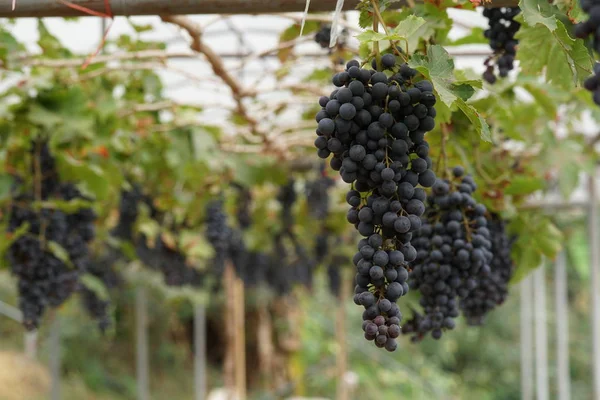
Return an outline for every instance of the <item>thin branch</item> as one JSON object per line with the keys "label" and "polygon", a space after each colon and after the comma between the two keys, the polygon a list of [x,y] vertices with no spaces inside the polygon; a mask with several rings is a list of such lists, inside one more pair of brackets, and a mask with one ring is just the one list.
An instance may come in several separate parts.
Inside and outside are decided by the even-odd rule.
{"label": "thin branch", "polygon": [[171,23],[180,27],[188,32],[192,39],[191,49],[204,55],[210,64],[215,74],[221,78],[226,85],[230,88],[238,108],[238,112],[250,125],[253,131],[257,131],[258,122],[248,113],[246,107],[243,102],[243,98],[250,95],[238,82],[232,75],[230,75],[222,60],[214,50],[203,42],[202,37],[202,31],[200,26],[187,17],[181,16],[170,16],[164,15],[160,18],[165,22]]}
{"label": "thin branch", "polygon": [[174,108],[178,106],[178,104],[170,100],[160,102],[147,104],[145,103],[135,105],[124,110],[120,110],[116,113],[118,117],[123,117],[131,115],[142,112],[147,112],[158,111],[166,109],[170,109]]}
{"label": "thin branch", "polygon": [[[99,55],[95,57],[90,61],[90,65],[110,62],[115,61],[145,60],[151,58],[163,60],[178,58],[198,58],[197,54],[188,52],[167,52],[163,50],[146,50],[142,51],[117,53],[104,55]],[[81,67],[87,58],[57,59],[53,59],[35,58],[31,55],[23,55],[18,58],[23,64],[31,66],[38,66],[56,68]]]}

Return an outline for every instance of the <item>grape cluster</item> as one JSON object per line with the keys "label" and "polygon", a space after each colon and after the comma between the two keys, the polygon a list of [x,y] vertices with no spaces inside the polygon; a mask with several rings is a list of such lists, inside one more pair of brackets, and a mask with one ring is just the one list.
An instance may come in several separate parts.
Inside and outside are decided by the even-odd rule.
{"label": "grape cluster", "polygon": [[583,11],[589,15],[589,19],[576,25],[574,31],[574,35],[578,38],[585,39],[592,35],[593,39],[593,47],[596,52],[600,53],[600,35],[599,31],[600,25],[600,1],[596,0],[580,0],[580,5]]}
{"label": "grape cluster", "polygon": [[281,206],[281,219],[283,231],[290,231],[294,223],[293,211],[293,207],[296,202],[298,197],[295,188],[295,181],[291,178],[285,185],[281,187],[277,196],[277,199]]}
{"label": "grape cluster", "polygon": [[320,220],[325,220],[329,214],[329,189],[335,185],[335,181],[326,174],[325,167],[324,163],[320,166],[319,177],[306,183],[306,196],[309,214],[313,217]]}
{"label": "grape cluster", "polygon": [[481,325],[486,314],[497,306],[503,304],[508,295],[508,284],[513,272],[513,263],[511,257],[511,251],[513,239],[509,238],[505,231],[505,223],[497,216],[488,221],[488,227],[491,239],[493,258],[490,264],[491,270],[491,274],[484,270],[480,271],[478,277],[478,286],[465,298],[461,300],[460,307],[465,318],[470,325]]}
{"label": "grape cluster", "polygon": [[[54,159],[45,140],[38,140],[33,143],[31,152],[32,158],[33,183],[31,187],[21,186],[20,193],[13,198],[8,225],[8,232],[14,233],[27,226],[26,231],[13,242],[7,252],[7,260],[11,267],[11,272],[18,277],[19,306],[23,314],[23,324],[28,329],[37,329],[41,317],[48,306],[55,307],[66,301],[79,286],[79,276],[88,268],[89,258],[88,244],[95,236],[94,223],[96,216],[91,208],[81,208],[74,213],[68,214],[58,209],[44,207],[36,209],[33,203],[37,200],[51,201],[55,200],[70,201],[76,199],[91,200],[84,197],[73,184],[60,182]],[[67,260],[60,255],[60,248],[64,249]]]}
{"label": "grape cluster", "polygon": [[424,311],[423,315],[417,315],[403,326],[403,333],[413,335],[413,341],[420,341],[429,331],[434,339],[440,339],[444,329],[453,329],[455,325],[454,319],[459,315],[459,299],[465,299],[478,285],[478,277],[491,275],[492,245],[486,217],[486,208],[471,196],[477,187],[471,176],[465,176],[463,167],[456,167],[452,172],[452,179],[437,179],[428,198],[428,209],[422,220],[422,227],[415,235],[413,242],[418,254],[408,281],[412,290],[419,290],[421,296],[420,303]]}
{"label": "grape cluster", "polygon": [[212,201],[207,204],[205,221],[206,225],[206,237],[212,246],[215,252],[213,263],[214,272],[219,275],[224,271],[225,263],[228,257],[229,251],[229,247],[231,236],[231,229],[228,225],[227,220],[227,216],[224,211],[223,206],[223,202],[220,198]]}
{"label": "grape cluster", "polygon": [[365,337],[390,351],[394,350],[401,317],[396,301],[408,292],[406,264],[416,259],[417,252],[411,244],[412,233],[421,227],[420,216],[425,212],[426,192],[417,186],[431,187],[436,179],[432,170],[428,144],[424,138],[426,133],[434,128],[436,112],[434,107],[436,100],[431,82],[423,79],[406,64],[397,64],[394,54],[384,54],[378,63],[386,72],[361,68],[359,62],[354,60],[347,63],[345,71],[336,74],[332,80],[337,89],[328,97],[320,97],[319,102],[322,108],[316,116],[318,126],[315,144],[320,158],[328,158],[331,154],[330,167],[340,173],[342,180],[353,185],[345,198],[351,207],[346,218],[365,238],[360,241],[354,260],[357,270],[354,302],[366,308],[363,314]]}
{"label": "grape cluster", "polygon": [[252,193],[247,187],[233,182],[232,186],[237,190],[238,194],[236,216],[239,227],[243,230],[248,229],[252,223],[251,210],[250,210],[252,202]]}
{"label": "grape cluster", "polygon": [[503,7],[499,8],[485,8],[483,12],[484,16],[489,19],[489,27],[485,32],[485,37],[489,39],[490,46],[493,50],[494,54],[484,62],[487,68],[482,77],[491,85],[497,81],[494,65],[498,67],[500,77],[506,77],[510,71],[514,68],[514,63],[518,41],[515,36],[520,27],[520,23],[513,19],[521,12],[520,7]]}
{"label": "grape cluster", "polygon": [[144,198],[141,189],[138,185],[133,185],[130,190],[121,190],[119,209],[119,217],[118,222],[114,229],[111,231],[111,235],[117,238],[127,240],[133,240],[133,227],[138,216],[138,205]]}
{"label": "grape cluster", "polygon": [[595,63],[593,69],[594,75],[588,78],[584,82],[584,86],[586,90],[592,92],[592,96],[593,100],[596,105],[600,105],[600,63]]}
{"label": "grape cluster", "polygon": [[[159,233],[155,238],[149,238],[144,234],[134,235],[133,228],[139,214],[139,206],[142,202],[150,208],[150,217],[156,220],[160,219],[160,212],[155,208],[151,197],[143,193],[139,185],[133,183],[130,189],[121,191],[118,222],[115,228],[111,231],[111,235],[116,238],[130,241],[134,243],[137,257],[147,266],[162,273],[166,285],[177,287],[187,285],[202,286],[204,276],[201,272],[191,267],[187,263],[185,254],[178,249],[168,245]],[[119,252],[113,261],[125,256]],[[147,244],[151,241],[151,245]]]}
{"label": "grape cluster", "polygon": [[317,43],[322,47],[320,48],[328,49],[330,44],[331,34],[331,26],[329,25],[323,25],[315,35],[314,41]]}
{"label": "grape cluster", "polygon": [[[122,284],[122,279],[115,269],[114,266],[122,256],[119,251],[111,251],[101,256],[90,259],[87,273],[97,278],[107,290],[115,289]],[[101,298],[95,290],[93,290],[82,283],[80,286],[80,293],[82,300],[82,305],[91,317],[97,321],[99,329],[103,332],[111,325],[110,312],[110,307],[111,303],[110,298]]]}
{"label": "grape cluster", "polygon": [[340,254],[336,254],[332,256],[331,261],[327,267],[328,284],[330,293],[339,298],[341,291],[342,280],[340,266],[345,264],[346,260],[345,256]]}

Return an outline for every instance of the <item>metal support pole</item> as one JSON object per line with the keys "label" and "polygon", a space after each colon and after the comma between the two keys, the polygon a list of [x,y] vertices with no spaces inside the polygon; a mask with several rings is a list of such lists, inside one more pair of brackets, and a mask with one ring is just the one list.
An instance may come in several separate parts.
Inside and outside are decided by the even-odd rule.
{"label": "metal support pole", "polygon": [[[255,14],[293,12],[303,12],[306,5],[306,0],[204,0],[200,1],[180,0],[120,0],[111,2],[111,12],[115,15],[159,15],[208,14]],[[12,11],[12,1],[0,1],[0,17],[10,18],[31,17],[50,17],[89,16],[90,14],[68,6],[56,0],[18,0],[16,9]],[[336,6],[337,0],[321,0],[311,2],[309,12],[333,12]],[[70,0],[75,5],[85,7],[97,12],[106,13],[105,0]],[[517,6],[517,0],[494,0],[489,6],[494,7]],[[348,10],[354,9],[359,2],[358,0],[345,0],[343,9]],[[396,8],[407,5],[406,0],[391,4]],[[417,4],[423,0],[417,0]]]}
{"label": "metal support pole", "polygon": [[195,400],[204,400],[206,395],[206,315],[204,305],[195,305],[194,312],[194,347],[195,351],[194,358],[194,372],[195,394]]}
{"label": "metal support pole", "polygon": [[546,300],[545,281],[545,265],[543,264],[535,270],[533,274],[534,312],[534,319],[535,323],[534,327],[535,337],[535,359],[537,400],[549,400],[548,360],[547,349],[548,345]]}
{"label": "metal support pole", "polygon": [[137,377],[137,400],[150,400],[149,381],[148,341],[148,333],[147,300],[146,289],[143,287],[138,287],[136,294],[136,335]]}
{"label": "metal support pole", "polygon": [[24,352],[26,357],[32,360],[36,359],[37,355],[37,342],[38,334],[37,329],[33,331],[27,332],[24,335]]}
{"label": "metal support pole", "polygon": [[51,376],[51,400],[61,400],[61,327],[59,314],[55,312],[50,331],[50,347],[49,351]]}
{"label": "metal support pole", "polygon": [[597,205],[598,201],[596,189],[596,170],[594,170],[588,181],[589,203],[589,231],[591,280],[591,285],[592,339],[593,389],[594,399],[600,399],[600,245],[600,236],[598,222],[598,214]]}
{"label": "metal support pole", "polygon": [[554,281],[555,285],[555,300],[557,351],[557,378],[558,400],[570,400],[570,380],[569,357],[569,322],[566,267],[567,263],[565,252],[561,252],[558,256],[555,265]]}
{"label": "metal support pole", "polygon": [[520,325],[521,369],[521,400],[533,400],[533,336],[532,323],[533,319],[532,300],[532,277],[530,274],[520,282]]}

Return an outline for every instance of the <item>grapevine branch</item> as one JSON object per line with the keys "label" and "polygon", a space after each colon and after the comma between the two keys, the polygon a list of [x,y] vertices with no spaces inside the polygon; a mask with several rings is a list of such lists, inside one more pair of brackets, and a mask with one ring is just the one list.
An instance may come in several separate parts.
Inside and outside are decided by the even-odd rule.
{"label": "grapevine branch", "polygon": [[[231,90],[235,102],[237,106],[237,111],[242,118],[248,122],[252,132],[263,138],[265,149],[273,147],[270,139],[267,134],[258,129],[258,121],[250,115],[243,101],[245,97],[253,96],[256,94],[246,91],[231,74],[227,70],[222,60],[215,51],[202,40],[202,28],[187,17],[181,16],[172,16],[164,15],[160,18],[165,22],[176,25],[188,32],[192,39],[191,49],[204,55],[210,64],[215,74],[220,77],[223,81]],[[283,157],[283,152],[281,149],[278,155]]]}

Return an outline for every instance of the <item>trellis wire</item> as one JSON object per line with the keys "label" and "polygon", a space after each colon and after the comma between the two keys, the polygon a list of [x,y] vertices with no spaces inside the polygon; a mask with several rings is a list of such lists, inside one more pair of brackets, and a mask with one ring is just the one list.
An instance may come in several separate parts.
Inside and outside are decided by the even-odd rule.
{"label": "trellis wire", "polygon": [[588,217],[589,225],[589,239],[591,279],[591,301],[592,343],[593,383],[594,399],[600,399],[600,236],[599,232],[598,219],[596,181],[597,170],[595,167],[593,172],[589,177],[588,182],[589,204],[589,213]]}

